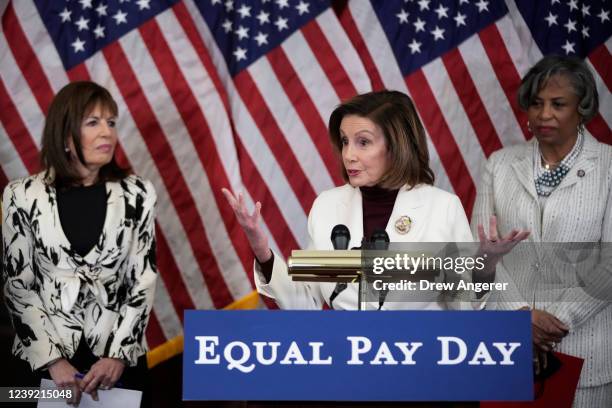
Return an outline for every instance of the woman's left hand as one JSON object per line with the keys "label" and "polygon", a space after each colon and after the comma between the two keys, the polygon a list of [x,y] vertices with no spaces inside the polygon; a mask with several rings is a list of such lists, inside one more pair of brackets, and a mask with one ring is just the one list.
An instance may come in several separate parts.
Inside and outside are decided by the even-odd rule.
{"label": "woman's left hand", "polygon": [[493,282],[495,279],[495,266],[500,259],[509,252],[521,241],[529,237],[530,231],[514,229],[506,236],[499,236],[497,229],[497,221],[496,216],[491,216],[489,222],[489,236],[486,235],[482,224],[478,224],[477,228],[480,244],[478,250],[477,256],[484,256],[486,260],[484,269],[474,269],[473,276],[474,282]]}
{"label": "woman's left hand", "polygon": [[530,231],[526,230],[514,229],[506,236],[499,236],[497,229],[497,220],[496,216],[492,215],[489,221],[489,233],[488,238],[485,232],[484,227],[481,223],[477,225],[479,239],[480,243],[479,252],[487,255],[491,259],[499,259],[508,253],[521,241],[529,237]]}
{"label": "woman's left hand", "polygon": [[114,358],[102,358],[92,365],[90,369],[81,382],[81,387],[83,391],[89,393],[95,401],[97,399],[97,389],[107,390],[112,388],[121,376],[125,368],[125,364],[122,360]]}

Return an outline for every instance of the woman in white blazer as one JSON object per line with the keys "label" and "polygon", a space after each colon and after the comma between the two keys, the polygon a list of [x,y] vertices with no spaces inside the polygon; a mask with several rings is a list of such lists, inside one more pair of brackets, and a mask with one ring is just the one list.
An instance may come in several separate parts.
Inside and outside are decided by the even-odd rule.
{"label": "woman in white blazer", "polygon": [[[374,231],[384,228],[391,242],[473,242],[465,213],[458,197],[433,186],[434,176],[430,166],[425,133],[412,102],[407,95],[396,91],[381,91],[360,95],[338,106],[331,115],[329,125],[331,141],[341,155],[344,179],[349,183],[321,193],[313,203],[308,219],[309,249],[332,250],[333,246],[330,238],[332,229],[339,223],[349,228],[351,239],[348,248],[361,246],[362,238],[369,239]],[[256,258],[255,267],[255,283],[260,294],[273,298],[282,309],[321,309],[324,304],[335,309],[354,310],[358,308],[358,284],[349,284],[345,287],[334,283],[313,283],[293,282],[288,275],[286,262],[269,248],[266,236],[259,226],[261,204],[257,203],[254,213],[249,214],[240,193],[237,197],[224,188],[224,193],[245,231]],[[433,291],[413,302],[391,302],[373,305],[368,308],[397,309],[414,309],[477,308],[482,306],[482,300],[471,296],[449,298],[440,293]],[[515,231],[502,239],[499,244],[518,242],[523,234]],[[492,276],[484,276],[477,279],[492,280]]]}
{"label": "woman in white blazer", "polygon": [[[528,114],[528,126],[534,137],[529,142],[500,150],[489,158],[479,187],[473,215],[473,229],[492,215],[497,215],[499,234],[518,227],[531,231],[530,242],[580,242],[609,243],[612,239],[612,147],[598,142],[584,131],[584,126],[598,111],[597,91],[592,74],[581,60],[563,57],[545,57],[526,74],[519,90],[519,104]],[[550,245],[516,247],[525,253],[511,255],[498,266],[498,279],[513,282],[515,290],[499,293],[499,298],[492,297],[489,305],[502,309],[532,308],[533,336],[535,345],[542,353],[553,349],[585,359],[574,403],[574,407],[612,407],[612,305],[610,301],[612,255],[609,244],[602,251],[601,263],[588,272],[603,290],[607,286],[608,294],[599,293],[595,287],[567,286],[559,295],[551,290],[553,280],[546,279],[559,271],[544,254]],[[573,276],[564,276],[569,281]]]}
{"label": "woman in white blazer", "polygon": [[70,387],[73,396],[71,402],[78,402],[82,390],[97,398],[96,390],[112,388],[120,378],[126,387],[142,388],[147,382],[145,331],[153,299],[156,278],[154,224],[155,192],[151,183],[120,168],[115,161],[117,105],[107,90],[92,82],[73,82],[62,89],[51,103],[45,124],[42,143],[43,172],[9,183],[3,194],[2,209],[3,265],[7,306],[16,330],[13,354],[24,363],[22,379],[38,386],[41,377],[50,376],[59,387]]}

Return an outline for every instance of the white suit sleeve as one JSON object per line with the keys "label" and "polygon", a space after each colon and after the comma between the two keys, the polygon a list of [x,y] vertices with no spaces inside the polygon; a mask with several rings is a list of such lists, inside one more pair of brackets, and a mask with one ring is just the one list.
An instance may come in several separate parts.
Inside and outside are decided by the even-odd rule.
{"label": "white suit sleeve", "polygon": [[132,366],[136,366],[138,357],[146,352],[145,341],[145,332],[153,302],[157,277],[155,233],[155,220],[154,209],[156,201],[156,195],[151,181],[143,181],[143,190],[138,190],[137,197],[142,197],[142,211],[136,225],[134,226],[130,249],[127,259],[127,269],[124,283],[128,289],[127,297],[120,309],[120,316],[117,320],[108,343],[107,357],[119,358],[127,362]]}
{"label": "white suit sleeve", "polygon": [[23,183],[19,181],[6,186],[3,196],[2,209],[3,265],[4,279],[4,290],[7,307],[17,334],[15,351],[18,357],[27,361],[33,370],[43,367],[48,363],[63,356],[63,347],[56,330],[41,299],[39,292],[44,278],[38,271],[34,256],[35,244],[32,236],[30,219],[33,213],[39,211],[36,204],[36,200],[31,204],[27,202]]}
{"label": "white suit sleeve", "polygon": [[[293,282],[288,273],[288,268],[286,263],[279,254],[274,253],[274,260],[271,278],[269,283],[267,283],[259,265],[255,260],[254,265],[254,278],[257,290],[261,294],[275,300],[277,304],[281,309],[299,310],[319,310],[323,307],[324,300],[320,290],[320,284],[309,282]],[[315,200],[309,215],[308,220],[309,243],[307,249],[314,249],[313,236],[313,221],[316,217],[318,200]]]}
{"label": "white suit sleeve", "polygon": [[570,326],[570,330],[575,330],[603,309],[611,306],[612,294],[612,253],[610,249],[612,241],[612,167],[608,173],[608,194],[605,213],[602,225],[601,242],[602,243],[600,261],[592,272],[585,274],[583,286],[570,288],[564,292],[563,296],[555,300],[556,301],[546,309],[562,321]]}

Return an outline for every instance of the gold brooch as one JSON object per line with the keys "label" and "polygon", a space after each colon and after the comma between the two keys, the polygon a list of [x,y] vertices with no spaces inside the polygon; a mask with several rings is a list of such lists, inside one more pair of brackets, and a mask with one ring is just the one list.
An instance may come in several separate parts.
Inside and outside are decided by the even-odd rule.
{"label": "gold brooch", "polygon": [[408,233],[410,230],[412,223],[411,217],[403,215],[395,223],[395,228],[398,233],[403,235]]}

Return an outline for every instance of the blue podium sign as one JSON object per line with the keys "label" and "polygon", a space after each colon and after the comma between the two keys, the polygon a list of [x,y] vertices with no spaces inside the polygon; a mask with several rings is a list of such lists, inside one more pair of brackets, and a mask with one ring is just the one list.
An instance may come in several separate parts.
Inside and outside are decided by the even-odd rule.
{"label": "blue podium sign", "polygon": [[294,400],[361,401],[467,401],[485,400],[512,401],[533,399],[531,320],[529,312],[389,311],[382,312],[320,311],[186,311],[185,316],[183,387],[183,399],[188,400]]}

